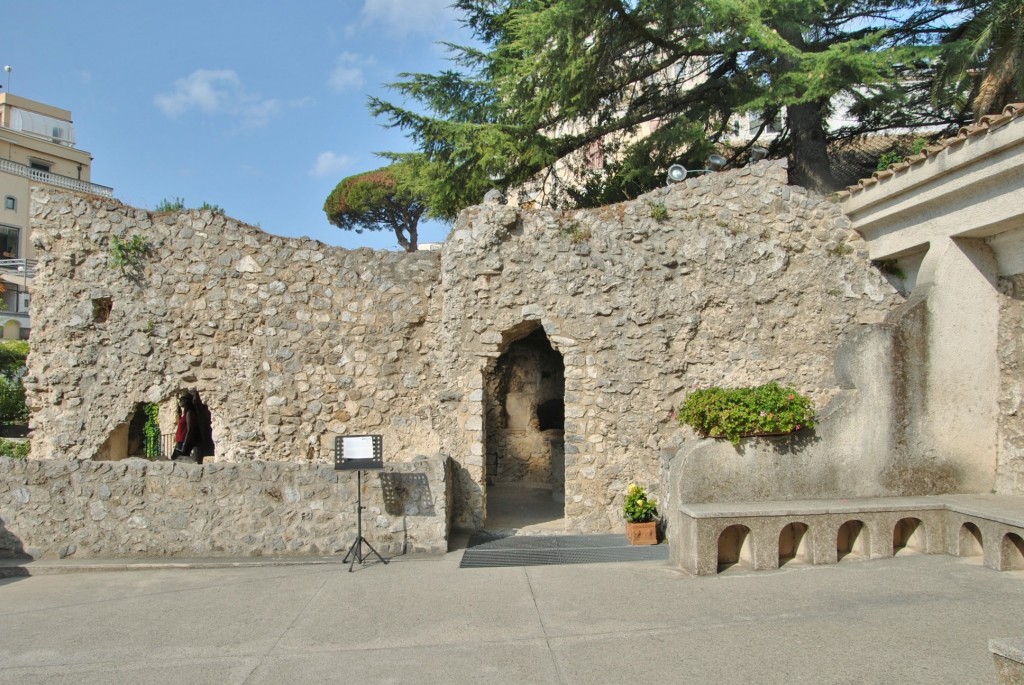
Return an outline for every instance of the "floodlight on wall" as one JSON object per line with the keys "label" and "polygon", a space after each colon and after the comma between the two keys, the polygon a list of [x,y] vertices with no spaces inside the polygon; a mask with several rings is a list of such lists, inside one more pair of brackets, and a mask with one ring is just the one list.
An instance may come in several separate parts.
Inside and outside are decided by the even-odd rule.
{"label": "floodlight on wall", "polygon": [[710,171],[720,171],[727,163],[727,159],[720,155],[714,154],[708,157],[708,159],[706,163]]}
{"label": "floodlight on wall", "polygon": [[688,172],[686,168],[678,164],[674,164],[669,167],[667,174],[667,183],[670,184],[682,182],[687,178]]}
{"label": "floodlight on wall", "polygon": [[753,146],[750,151],[750,159],[751,163],[757,162],[762,160],[766,158],[768,154],[768,150],[765,148],[757,146]]}
{"label": "floodlight on wall", "polygon": [[707,162],[709,168],[695,169],[688,170],[680,164],[674,164],[669,167],[667,174],[667,186],[685,181],[689,174],[708,173],[717,171],[724,167],[727,161],[725,158],[719,155],[712,155]]}

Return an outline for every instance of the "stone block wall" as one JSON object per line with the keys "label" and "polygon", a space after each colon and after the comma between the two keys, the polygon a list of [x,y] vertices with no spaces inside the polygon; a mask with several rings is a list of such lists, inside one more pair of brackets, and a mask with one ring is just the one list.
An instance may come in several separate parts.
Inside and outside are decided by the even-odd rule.
{"label": "stone block wall", "polygon": [[664,497],[661,454],[672,453],[693,434],[677,426],[673,413],[691,388],[714,384],[749,385],[778,380],[811,394],[822,408],[843,390],[834,370],[834,356],[844,340],[866,324],[879,323],[902,299],[865,258],[835,203],[786,183],[785,165],[775,162],[691,179],[624,204],[568,213],[489,203],[463,211],[442,251],[443,307],[440,318],[441,374],[450,385],[444,451],[460,456],[460,489],[469,499],[456,505],[455,517],[472,524],[486,506],[488,433],[481,418],[489,404],[490,377],[512,345],[540,328],[563,359],[565,384],[565,513],[571,527],[585,532],[622,529],[621,507],[627,484],[638,482]]}
{"label": "stone block wall", "polygon": [[[107,200],[36,191],[32,223],[41,260],[33,300],[33,343],[27,387],[33,412],[33,459],[90,460],[141,402],[163,402],[185,388],[197,387],[211,408],[217,462],[261,461],[328,464],[336,435],[383,433],[386,462],[402,462],[418,454],[449,454],[454,466],[452,514],[458,526],[480,527],[486,513],[489,457],[503,436],[487,434],[505,354],[528,336],[543,336],[564,364],[564,467],[553,460],[552,488],[564,478],[566,526],[575,531],[621,530],[621,505],[628,483],[637,482],[664,497],[662,456],[694,438],[672,415],[690,388],[712,384],[751,385],[775,380],[794,385],[825,407],[847,387],[835,374],[834,355],[865,324],[880,323],[902,299],[865,257],[839,208],[826,198],[786,184],[785,162],[761,162],[749,167],[690,179],[624,204],[569,213],[490,203],[464,210],[439,255],[342,250],[311,241],[280,238],[206,211],[158,215]],[[150,248],[137,265],[123,271],[111,264],[112,242],[142,235]]]}
{"label": "stone block wall", "polygon": [[[34,558],[144,557],[325,556],[345,553],[356,537],[356,472],[334,470],[332,466],[270,462],[216,463],[200,465],[130,459],[114,462],[51,460],[16,460],[0,456],[0,556],[30,556]],[[387,472],[365,471],[363,479],[363,535],[383,556],[419,552],[444,553],[447,549],[450,492],[449,461],[441,457],[422,457],[389,466]]]}
{"label": "stone block wall", "polygon": [[[429,317],[438,274],[437,255],[334,249],[312,240],[280,238],[211,212],[158,214],[91,197],[52,194],[36,189],[33,205],[33,233],[39,255],[38,275],[33,290],[33,340],[27,391],[33,414],[33,458],[92,459],[109,436],[133,417],[138,402],[166,402],[187,389],[196,388],[210,408],[218,461],[255,460],[324,463],[332,461],[334,438],[340,434],[382,433],[387,458],[399,461],[439,450],[439,440],[431,422],[436,402]],[[115,241],[126,242],[139,235],[148,247],[136,264],[121,269],[112,262]]]}

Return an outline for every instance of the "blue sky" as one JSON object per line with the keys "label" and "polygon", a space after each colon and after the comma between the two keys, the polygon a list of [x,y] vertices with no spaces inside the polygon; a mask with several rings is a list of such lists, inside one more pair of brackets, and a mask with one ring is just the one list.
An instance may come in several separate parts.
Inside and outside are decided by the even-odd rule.
{"label": "blue sky", "polygon": [[[114,187],[115,197],[127,204],[152,209],[162,200],[181,197],[192,208],[206,202],[223,207],[228,215],[281,236],[309,236],[334,245],[396,249],[398,244],[390,232],[355,234],[329,225],[322,211],[323,200],[341,178],[384,165],[374,152],[411,149],[401,131],[386,129],[366,111],[367,94],[399,97],[383,87],[401,72],[433,72],[448,65],[442,41],[461,43],[468,40],[446,0],[300,0],[296,2],[249,1],[55,0],[49,3],[5,2],[0,37],[0,63],[11,66],[9,92],[72,111],[78,147],[93,154],[92,182]],[[450,227],[436,222],[421,225],[420,242],[443,241]],[[0,85],[8,91],[8,75],[0,73]]]}

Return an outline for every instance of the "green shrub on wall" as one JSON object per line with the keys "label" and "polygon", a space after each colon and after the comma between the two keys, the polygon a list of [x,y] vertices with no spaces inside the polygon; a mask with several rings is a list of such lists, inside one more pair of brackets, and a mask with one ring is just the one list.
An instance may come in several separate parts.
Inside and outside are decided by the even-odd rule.
{"label": "green shrub on wall", "polygon": [[677,415],[681,425],[689,425],[704,437],[726,438],[735,445],[744,437],[759,435],[788,433],[815,425],[815,413],[812,400],[797,392],[794,388],[773,382],[759,387],[729,389],[717,387],[696,390],[688,395]]}
{"label": "green shrub on wall", "polygon": [[0,456],[5,456],[17,459],[23,459],[27,457],[30,451],[30,444],[28,440],[13,440],[0,438]]}

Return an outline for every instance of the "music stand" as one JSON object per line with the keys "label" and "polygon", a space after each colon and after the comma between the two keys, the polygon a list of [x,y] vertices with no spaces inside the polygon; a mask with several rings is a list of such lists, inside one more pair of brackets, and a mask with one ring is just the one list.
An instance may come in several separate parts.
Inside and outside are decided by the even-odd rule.
{"label": "music stand", "polygon": [[357,560],[362,565],[368,555],[363,552],[363,545],[384,564],[388,563],[362,535],[362,523],[361,476],[363,470],[378,470],[383,469],[382,435],[362,435],[358,436],[337,436],[335,442],[335,470],[357,470],[357,537],[343,559],[343,564],[351,559],[349,572],[353,571],[354,564]]}

